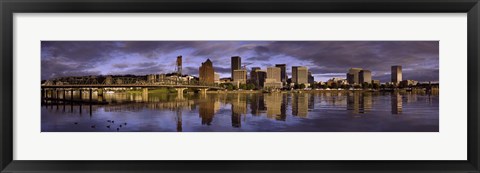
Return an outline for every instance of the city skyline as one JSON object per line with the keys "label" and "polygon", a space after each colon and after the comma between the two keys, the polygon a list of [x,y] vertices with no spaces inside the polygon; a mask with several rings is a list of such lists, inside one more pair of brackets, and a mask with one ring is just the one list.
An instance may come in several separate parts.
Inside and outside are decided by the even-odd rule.
{"label": "city skyline", "polygon": [[286,64],[287,77],[292,78],[292,66],[306,66],[317,81],[326,81],[334,77],[345,78],[345,73],[349,68],[356,67],[371,70],[373,79],[377,79],[383,82],[389,82],[391,75],[391,66],[396,65],[402,66],[404,79],[410,79],[420,81],[438,81],[439,70],[438,57],[438,41],[300,41],[296,42],[292,41],[114,41],[96,41],[92,42],[80,41],[42,41],[41,59],[42,65],[42,80],[47,80],[59,77],[97,75],[122,75],[127,74],[140,75],[176,72],[176,60],[178,56],[183,56],[183,66],[182,73],[191,75],[198,76],[201,63],[209,59],[213,62],[213,68],[222,78],[231,76],[232,66],[230,58],[236,56],[241,57],[241,65],[246,66],[249,74],[252,67],[260,67],[263,71],[278,64]]}

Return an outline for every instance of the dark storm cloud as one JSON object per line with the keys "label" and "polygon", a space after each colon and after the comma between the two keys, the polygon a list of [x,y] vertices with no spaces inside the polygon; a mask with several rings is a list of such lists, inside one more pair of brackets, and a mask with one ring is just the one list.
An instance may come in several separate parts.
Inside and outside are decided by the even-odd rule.
{"label": "dark storm cloud", "polygon": [[216,73],[231,73],[231,71],[230,67],[227,68],[216,66],[215,65],[214,70]]}
{"label": "dark storm cloud", "polygon": [[69,76],[83,76],[98,75],[101,73],[100,72],[92,69],[93,66],[78,64],[72,64],[62,63],[62,59],[51,59],[47,60],[42,60],[41,63],[41,78],[43,79],[47,79],[60,77]]}
{"label": "dark storm cloud", "polygon": [[269,61],[271,57],[269,56],[254,56],[256,57],[252,57],[245,59],[252,62],[259,61]]}
{"label": "dark storm cloud", "polygon": [[114,73],[112,74],[125,74],[140,75],[151,74],[155,74],[163,72],[166,67],[165,65],[158,64],[145,67],[146,66],[138,66],[138,63],[136,67],[135,65],[135,68],[131,68],[127,70]]}
{"label": "dark storm cloud", "polygon": [[182,71],[183,74],[187,74],[194,75],[198,76],[199,72],[199,68],[191,67],[185,67],[187,68],[183,68]]}
{"label": "dark storm cloud", "polygon": [[291,74],[291,66],[304,65],[316,76],[325,76],[346,73],[349,68],[356,67],[372,70],[373,78],[385,82],[390,80],[390,65],[401,65],[404,69],[403,73],[404,79],[412,79],[422,81],[438,81],[439,61],[439,42],[435,41],[276,41],[272,42],[254,41],[124,41],[42,41],[42,51],[41,55],[42,61],[42,79],[48,79],[62,76],[75,75],[92,75],[118,73],[141,74],[165,73],[174,71],[174,58],[178,55],[184,55],[184,74],[198,74],[198,66],[208,58],[212,60],[216,72],[229,76],[230,70],[230,56],[242,56],[242,62],[249,67],[259,66],[264,69],[275,64],[287,64],[288,73]]}
{"label": "dark storm cloud", "polygon": [[115,68],[123,69],[129,67],[129,64],[123,63],[119,63],[121,64],[113,64],[112,66]]}
{"label": "dark storm cloud", "polygon": [[135,64],[135,66],[144,68],[149,67],[151,67],[157,65],[157,63],[155,62],[142,62],[144,63],[139,63]]}

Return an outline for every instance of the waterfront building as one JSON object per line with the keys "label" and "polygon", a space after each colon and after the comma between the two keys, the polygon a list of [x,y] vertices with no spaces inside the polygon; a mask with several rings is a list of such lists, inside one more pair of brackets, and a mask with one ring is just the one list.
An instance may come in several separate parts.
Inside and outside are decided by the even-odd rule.
{"label": "waterfront building", "polygon": [[277,67],[281,69],[281,81],[282,83],[286,83],[288,78],[288,76],[286,70],[286,64],[276,64],[275,67]]}
{"label": "waterfront building", "polygon": [[241,69],[237,70],[234,70],[233,75],[233,82],[237,83],[238,84],[246,84],[247,78],[247,70],[245,69]]}
{"label": "waterfront building", "polygon": [[214,74],[213,63],[209,60],[211,59],[206,59],[208,60],[203,63],[202,64],[199,69],[199,80],[200,84],[213,84],[214,82]]}
{"label": "waterfront building", "polygon": [[375,84],[380,85],[380,81],[378,80],[372,80],[372,84]]}
{"label": "waterfront building", "polygon": [[299,84],[308,84],[308,71],[307,67],[301,66],[293,66],[292,69],[292,83]]}
{"label": "waterfront building", "polygon": [[155,83],[157,80],[157,75],[153,74],[149,74],[148,76],[147,74],[147,82],[150,83]]}
{"label": "waterfront building", "polygon": [[253,67],[250,73],[250,83],[254,84],[256,89],[261,89],[263,88],[266,77],[266,72],[261,70],[260,67]]}
{"label": "waterfront building", "polygon": [[412,80],[404,80],[400,82],[399,85],[399,86],[403,87],[416,86],[418,83],[418,81]]}
{"label": "waterfront building", "polygon": [[257,81],[256,85],[257,89],[261,89],[264,88],[264,84],[266,80],[267,76],[267,72],[263,70],[258,70],[256,71],[257,75]]}
{"label": "waterfront building", "polygon": [[308,71],[308,83],[311,85],[315,84],[314,83],[314,77],[310,71]]}
{"label": "waterfront building", "polygon": [[363,68],[350,68],[346,76],[347,78],[348,83],[352,85],[357,84],[359,84],[360,80],[359,79],[359,74],[362,69]]}
{"label": "waterfront building", "polygon": [[214,73],[214,82],[215,84],[219,84],[220,82],[220,74],[216,73]]}
{"label": "waterfront building", "polygon": [[370,83],[372,82],[371,71],[369,70],[361,70],[359,73],[359,83],[362,84],[366,83]]}
{"label": "waterfront building", "polygon": [[231,76],[233,80],[234,78],[234,70],[240,70],[241,68],[241,57],[237,56],[233,56],[232,58],[231,56]]}
{"label": "waterfront building", "polygon": [[267,70],[267,77],[265,82],[264,85],[265,88],[282,88],[283,84],[281,81],[281,68],[277,67],[268,67]]}
{"label": "waterfront building", "polygon": [[402,66],[391,66],[391,82],[392,82],[396,85],[398,85],[402,80]]}

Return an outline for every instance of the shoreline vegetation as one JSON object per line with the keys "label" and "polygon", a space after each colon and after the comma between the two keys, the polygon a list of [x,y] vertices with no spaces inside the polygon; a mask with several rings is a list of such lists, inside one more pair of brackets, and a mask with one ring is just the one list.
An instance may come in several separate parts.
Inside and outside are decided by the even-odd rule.
{"label": "shoreline vegetation", "polygon": [[[404,93],[408,92],[419,93],[424,93],[439,94],[439,88],[433,88],[428,91],[423,88],[418,89],[414,88],[412,89],[315,89],[305,90],[301,89],[291,90],[276,90],[272,91],[262,90],[210,90],[205,93],[226,93],[224,94],[233,93],[289,93],[304,93],[327,92],[395,92]],[[177,94],[176,90],[172,88],[158,88],[154,89],[149,89],[147,94]],[[121,93],[140,94],[144,93],[142,89],[126,89],[124,90],[118,90],[115,92]],[[198,93],[198,91],[193,89],[188,89],[183,92],[186,93]]]}

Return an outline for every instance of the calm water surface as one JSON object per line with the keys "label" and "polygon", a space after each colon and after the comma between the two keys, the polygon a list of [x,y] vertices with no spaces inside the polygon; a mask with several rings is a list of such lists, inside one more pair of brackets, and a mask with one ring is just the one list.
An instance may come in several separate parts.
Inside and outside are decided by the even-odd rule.
{"label": "calm water surface", "polygon": [[[181,96],[174,94],[113,93],[98,97],[94,94],[92,99],[109,101],[109,105],[67,104],[43,104],[41,110],[41,126],[42,132],[175,132],[229,132],[234,131],[257,132],[439,132],[439,95],[386,92],[342,91],[344,92],[325,91],[323,92],[301,93],[228,93],[188,94]],[[89,98],[85,94],[82,98]],[[74,97],[79,95],[74,93]]]}

